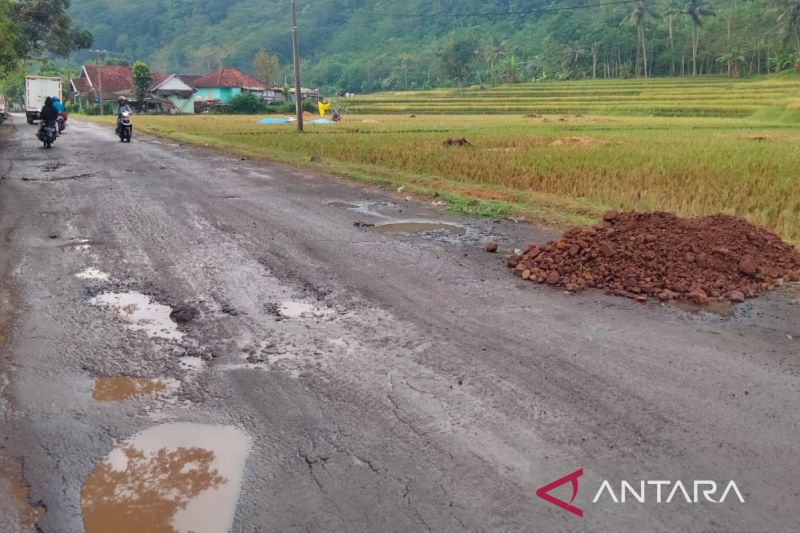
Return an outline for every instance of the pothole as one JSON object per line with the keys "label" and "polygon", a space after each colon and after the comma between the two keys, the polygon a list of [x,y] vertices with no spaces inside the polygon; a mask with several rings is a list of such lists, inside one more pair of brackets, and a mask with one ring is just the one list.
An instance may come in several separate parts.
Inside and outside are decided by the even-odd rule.
{"label": "pothole", "polygon": [[126,319],[129,328],[136,331],[142,331],[152,338],[159,338],[169,340],[181,340],[185,334],[179,331],[175,322],[169,318],[173,308],[155,302],[149,296],[135,292],[128,293],[105,293],[95,297],[90,301],[94,305],[106,307],[116,314]]}
{"label": "pothole", "polygon": [[109,278],[109,274],[103,272],[98,269],[94,268],[87,268],[87,269],[75,275],[77,278],[87,280],[92,280],[107,281]]}
{"label": "pothole", "polygon": [[97,465],[84,484],[81,494],[83,523],[87,533],[139,533],[143,532],[208,533],[225,533],[231,528],[241,487],[246,457],[250,449],[250,438],[235,427],[180,423],[156,426],[136,435],[111,452],[104,461]]}
{"label": "pothole", "polygon": [[137,397],[152,396],[161,396],[174,393],[179,388],[179,381],[172,379],[160,378],[156,379],[121,377],[96,378],[92,397],[95,401],[106,402],[119,402]]}
{"label": "pothole", "polygon": [[283,301],[277,307],[277,311],[281,317],[290,319],[307,318],[318,318],[326,315],[330,313],[330,311],[313,305],[308,303],[293,301]]}
{"label": "pothole", "polygon": [[400,223],[392,223],[377,225],[367,229],[371,232],[384,234],[397,233],[403,233],[414,234],[436,232],[447,232],[456,235],[461,236],[465,234],[465,228],[451,224],[441,223],[405,222]]}
{"label": "pothole", "polygon": [[342,201],[331,201],[325,203],[325,205],[344,209],[357,209],[361,207],[359,205]]}
{"label": "pothole", "polygon": [[205,367],[205,361],[198,357],[185,356],[179,359],[179,367],[183,370],[192,373],[198,372],[202,371]]}
{"label": "pothole", "polygon": [[6,508],[3,517],[4,526],[13,531],[28,532],[33,533],[38,531],[36,524],[46,513],[46,509],[42,506],[33,506],[29,504],[28,490],[22,482],[6,467],[0,464],[0,489],[8,500],[12,508]]}

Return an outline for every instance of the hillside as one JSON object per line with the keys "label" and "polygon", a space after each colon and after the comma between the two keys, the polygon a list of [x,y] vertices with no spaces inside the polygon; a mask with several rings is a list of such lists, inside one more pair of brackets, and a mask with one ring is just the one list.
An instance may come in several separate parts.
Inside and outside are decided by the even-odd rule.
{"label": "hillside", "polygon": [[[401,4],[388,0],[323,0],[312,3],[304,0],[297,5],[305,81],[311,85],[360,93],[406,89],[416,90],[447,86],[527,81],[545,78],[568,79],[674,75],[697,73],[752,75],[794,66],[793,48],[796,17],[782,17],[776,0],[700,2],[669,0],[544,1],[538,0],[411,0]],[[111,51],[118,57],[143,58],[160,71],[206,72],[222,64],[250,70],[254,53],[263,48],[276,55],[284,66],[276,83],[292,78],[286,66],[291,58],[289,3],[284,0],[222,0],[212,3],[195,0],[121,2],[117,0],[74,0],[69,14],[94,34],[96,47]],[[692,30],[697,30],[697,55],[693,62]],[[90,58],[86,53],[73,56],[76,62]]]}

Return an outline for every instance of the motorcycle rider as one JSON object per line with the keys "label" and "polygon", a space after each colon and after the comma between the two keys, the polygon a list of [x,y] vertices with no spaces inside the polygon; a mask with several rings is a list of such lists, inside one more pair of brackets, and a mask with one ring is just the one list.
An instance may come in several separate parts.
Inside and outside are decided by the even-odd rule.
{"label": "motorcycle rider", "polygon": [[132,110],[130,106],[126,97],[120,96],[118,100],[117,119],[117,125],[116,132],[119,136],[120,128],[120,124],[123,112],[132,113]]}
{"label": "motorcycle rider", "polygon": [[59,116],[59,112],[55,106],[51,97],[47,97],[43,106],[40,112],[40,126],[36,136],[40,138],[44,126],[49,123],[55,123]]}
{"label": "motorcycle rider", "polygon": [[63,104],[60,100],[58,96],[53,96],[52,99],[53,106],[57,109],[59,113],[64,113],[66,112],[65,108]]}
{"label": "motorcycle rider", "polygon": [[[52,98],[53,106],[57,109],[59,113],[59,117],[63,118],[64,124],[67,118],[66,111],[64,104],[60,100],[59,96],[53,96]],[[63,125],[59,127],[59,134],[65,126]]]}

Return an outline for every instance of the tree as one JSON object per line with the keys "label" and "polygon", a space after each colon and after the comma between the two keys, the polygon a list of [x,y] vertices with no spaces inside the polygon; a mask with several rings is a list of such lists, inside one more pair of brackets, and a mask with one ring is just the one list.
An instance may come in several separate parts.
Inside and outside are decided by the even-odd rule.
{"label": "tree", "polygon": [[785,41],[793,38],[797,53],[800,52],[800,1],[796,0],[780,0],[776,9],[778,15],[778,22],[782,31]]}
{"label": "tree", "polygon": [[670,74],[674,76],[676,74],[676,70],[674,46],[674,23],[675,17],[682,13],[679,4],[676,4],[676,0],[666,0],[664,15],[667,19],[667,25],[670,47]]}
{"label": "tree", "polygon": [[499,65],[507,83],[519,83],[522,65],[519,59],[516,55],[510,55]]}
{"label": "tree", "polygon": [[132,71],[132,83],[137,99],[140,103],[143,103],[146,94],[153,81],[153,75],[148,66],[144,62],[138,61],[134,63]]}
{"label": "tree", "polygon": [[716,14],[707,0],[689,0],[684,6],[682,12],[690,17],[692,24],[692,69],[693,75],[697,75],[697,59],[699,44],[699,30],[703,25],[703,18],[713,16]]}
{"label": "tree", "polygon": [[18,22],[22,48],[19,52],[21,57],[25,58],[37,56],[48,53],[61,57],[67,57],[71,51],[91,47],[93,43],[92,35],[88,31],[73,27],[66,11],[70,6],[69,0],[19,0],[11,3],[12,11],[12,19]]}
{"label": "tree", "polygon": [[737,79],[741,77],[742,69],[745,62],[745,58],[744,53],[740,50],[733,50],[716,59],[718,63],[723,63],[727,64],[727,75],[731,78]]}
{"label": "tree", "polygon": [[73,50],[90,47],[93,42],[92,36],[85,30],[73,27],[65,11],[69,6],[69,0],[0,0],[0,76],[4,76],[20,65],[22,61],[48,54],[60,57],[66,57]]}
{"label": "tree", "polygon": [[275,86],[279,70],[279,61],[277,57],[269,54],[267,50],[262,49],[255,54],[253,61],[253,73],[257,79],[266,83]]}
{"label": "tree", "polygon": [[636,67],[637,73],[639,68],[639,59],[641,54],[643,72],[644,77],[648,77],[648,64],[646,42],[644,28],[645,22],[649,19],[655,19],[660,17],[657,12],[643,0],[641,0],[633,4],[632,10],[627,16],[626,21],[637,28],[638,37],[637,52],[637,62]]}
{"label": "tree", "polygon": [[476,48],[474,39],[470,38],[460,38],[456,37],[450,39],[443,45],[438,54],[439,68],[443,76],[457,81],[461,90],[463,90],[463,85],[468,76],[475,57],[474,52]]}
{"label": "tree", "polygon": [[20,58],[18,53],[21,46],[19,38],[19,29],[17,24],[10,18],[11,10],[11,3],[7,0],[0,0],[0,77],[13,70],[18,66]]}

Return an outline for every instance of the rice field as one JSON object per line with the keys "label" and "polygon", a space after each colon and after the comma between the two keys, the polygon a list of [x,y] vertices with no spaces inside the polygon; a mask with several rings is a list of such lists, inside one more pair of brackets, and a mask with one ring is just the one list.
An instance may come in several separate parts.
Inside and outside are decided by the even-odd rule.
{"label": "rice field", "polygon": [[797,79],[782,77],[763,78],[752,80],[736,81],[725,78],[702,77],[690,78],[631,80],[591,80],[560,82],[547,82],[507,85],[491,88],[470,87],[463,90],[449,89],[421,92],[385,93],[364,96],[338,102],[351,113],[390,114],[497,114],[520,113],[559,114],[598,114],[685,117],[696,116],[719,117],[747,117],[757,112],[767,103],[778,106],[784,106],[800,98],[800,84]]}
{"label": "rice field", "polygon": [[[342,124],[308,127],[305,136],[296,134],[293,126],[256,124],[260,116],[136,116],[136,130],[250,157],[280,160],[391,187],[405,187],[406,193],[417,193],[457,210],[495,216],[519,216],[558,226],[593,222],[605,210],[668,211],[686,216],[722,213],[738,215],[773,230],[792,242],[800,242],[800,128],[786,114],[789,99],[764,101],[748,118],[635,116],[638,108],[633,107],[633,116],[577,113],[541,114],[527,111],[523,114],[419,114],[386,113],[365,115],[349,113]],[[565,95],[581,88],[578,83],[547,84]],[[449,148],[442,143],[450,137],[467,138],[470,146]],[[655,89],[655,81],[630,83]],[[310,163],[311,155],[320,157],[322,162]],[[606,105],[604,97],[597,96],[598,105]],[[517,86],[498,90],[517,91]]]}

